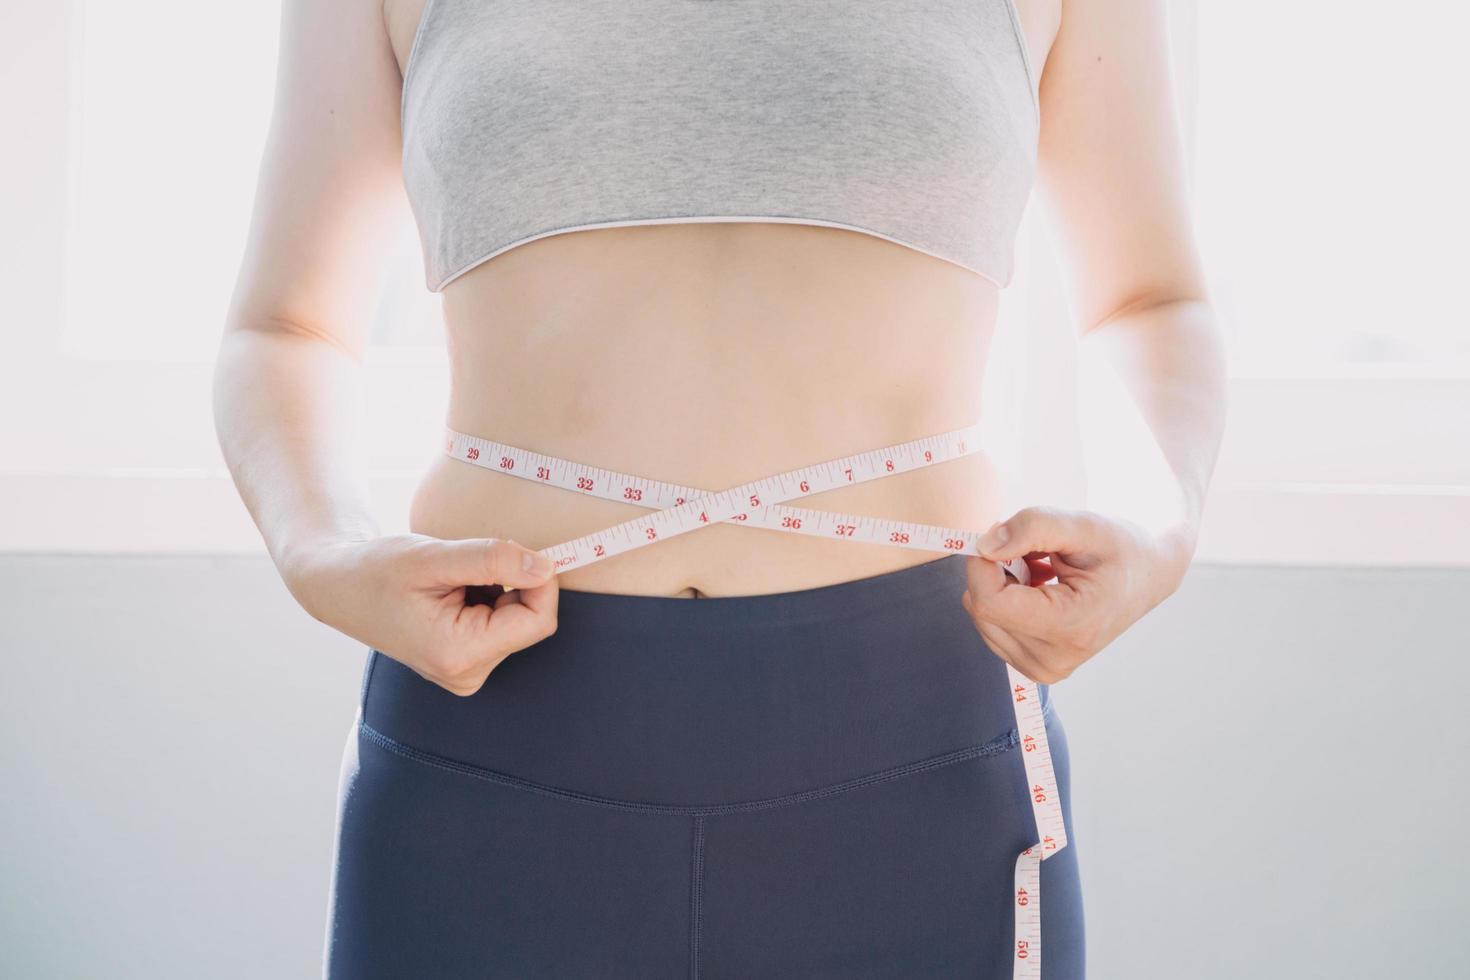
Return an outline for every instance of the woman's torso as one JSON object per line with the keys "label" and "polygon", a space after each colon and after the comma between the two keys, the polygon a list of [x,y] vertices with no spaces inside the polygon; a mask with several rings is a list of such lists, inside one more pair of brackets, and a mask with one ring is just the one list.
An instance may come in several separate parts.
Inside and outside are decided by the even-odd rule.
{"label": "woman's torso", "polygon": [[[476,266],[444,286],[443,303],[452,378],[446,425],[459,431],[600,467],[691,486],[720,489],[796,467],[957,428],[980,418],[982,384],[998,303],[997,282],[951,262],[863,232],[798,223],[693,222],[582,230],[529,240]],[[936,559],[936,553],[719,524],[560,574],[561,587],[589,591],[694,597],[792,591],[870,576]],[[641,508],[535,484],[440,455],[425,474],[411,504],[410,529],[441,538],[497,536],[542,549],[647,513]],[[811,496],[802,507],[979,530],[1001,517],[996,463],[983,451],[933,467]],[[1055,0],[1016,0],[1033,64],[1040,65],[1055,30]],[[424,0],[385,0],[386,19],[400,67],[406,65]]]}

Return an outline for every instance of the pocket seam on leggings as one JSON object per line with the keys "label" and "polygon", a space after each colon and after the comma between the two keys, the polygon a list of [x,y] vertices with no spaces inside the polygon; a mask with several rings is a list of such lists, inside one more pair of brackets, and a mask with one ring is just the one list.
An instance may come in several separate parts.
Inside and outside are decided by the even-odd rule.
{"label": "pocket seam on leggings", "polygon": [[359,721],[359,734],[381,748],[418,763],[513,788],[598,807],[659,814],[696,816],[754,811],[792,805],[851,791],[878,783],[939,768],[973,759],[1000,755],[1019,744],[1019,733],[1014,729],[986,742],[817,788],[775,797],[729,804],[699,805],[661,804],[611,798],[536,782],[506,773],[461,762],[407,745],[375,729],[364,721]]}

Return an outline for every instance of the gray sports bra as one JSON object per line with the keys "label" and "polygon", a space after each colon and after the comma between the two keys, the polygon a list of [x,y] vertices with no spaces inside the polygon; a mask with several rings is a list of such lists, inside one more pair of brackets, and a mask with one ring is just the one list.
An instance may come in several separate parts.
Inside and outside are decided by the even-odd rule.
{"label": "gray sports bra", "polygon": [[588,228],[696,221],[773,221],[838,227],[877,236],[960,265],[1004,287],[1012,277],[1015,234],[1033,182],[1039,121],[1035,81],[1012,0],[427,0],[405,69],[402,99],[404,181],[422,242],[427,288],[435,292],[472,268],[518,245],[545,236]]}

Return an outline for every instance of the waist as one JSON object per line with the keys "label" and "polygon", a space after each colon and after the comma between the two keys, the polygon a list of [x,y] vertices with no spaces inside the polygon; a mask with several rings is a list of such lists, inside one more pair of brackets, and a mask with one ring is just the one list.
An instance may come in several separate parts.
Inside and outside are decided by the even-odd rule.
{"label": "waist", "polygon": [[[775,472],[967,424],[982,415],[982,379],[996,304],[993,289],[939,261],[859,235],[775,225],[693,225],[609,230],[555,236],[509,252],[455,282],[444,295],[453,383],[446,424],[453,429],[586,464],[683,484],[721,489]],[[814,587],[905,568],[934,557],[875,546],[847,546],[729,527],[713,527],[562,576],[564,587],[616,593],[731,596]],[[638,515],[636,506],[586,499],[436,457],[414,496],[409,527],[437,537],[498,536],[541,549]],[[870,516],[983,529],[999,518],[995,461],[979,454],[934,469],[819,495],[812,505]]]}
{"label": "waist", "polygon": [[1012,750],[1017,740],[1005,665],[989,650],[958,600],[965,583],[964,557],[955,554],[896,572],[810,590],[685,602],[663,597],[562,590],[557,632],[503,661],[476,695],[464,699],[432,684],[381,652],[371,654],[365,676],[362,719],[368,734],[403,753],[465,772],[631,805],[756,807],[798,794],[839,791],[846,784]]}
{"label": "waist", "polygon": [[[805,518],[843,515],[858,520],[856,536],[849,526],[846,536],[785,533],[780,529],[735,522],[712,523],[582,567],[563,569],[558,576],[562,589],[674,598],[743,597],[821,587],[910,568],[932,560],[940,554],[915,542],[907,548],[866,540],[861,518],[980,531],[1001,517],[1001,477],[992,458],[982,449],[931,466],[811,494],[799,500]],[[506,537],[539,551],[646,516],[664,504],[627,502],[568,489],[566,475],[558,472],[563,487],[532,480],[528,466],[521,466],[516,477],[489,465],[469,465],[455,455],[439,455],[415,494],[410,529],[440,538]],[[790,467],[774,465],[718,481],[686,477],[700,469],[691,458],[689,466],[673,469],[673,484],[719,490]],[[586,465],[588,472],[606,474],[617,454],[600,453],[571,462]],[[833,458],[830,452],[807,459],[791,456],[805,466]],[[636,476],[660,481],[664,474],[642,470]],[[842,452],[864,452],[878,447],[847,445]],[[712,446],[705,451],[717,457],[723,449]]]}

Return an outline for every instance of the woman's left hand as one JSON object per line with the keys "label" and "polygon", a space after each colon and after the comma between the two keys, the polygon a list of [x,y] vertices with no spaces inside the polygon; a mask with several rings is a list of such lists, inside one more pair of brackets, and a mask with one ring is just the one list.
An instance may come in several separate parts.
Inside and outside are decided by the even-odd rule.
{"label": "woman's left hand", "polygon": [[[1134,523],[1090,511],[1038,506],[1021,509],[1008,519],[992,526],[978,543],[983,557],[966,557],[968,586],[961,600],[988,646],[1000,657],[1036,683],[1051,684],[1064,679],[1177,589],[1193,555],[1193,534],[1185,527],[1157,535]],[[1007,577],[999,562],[1023,556],[1031,572],[1032,584],[1026,586]]]}

